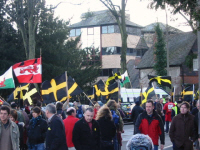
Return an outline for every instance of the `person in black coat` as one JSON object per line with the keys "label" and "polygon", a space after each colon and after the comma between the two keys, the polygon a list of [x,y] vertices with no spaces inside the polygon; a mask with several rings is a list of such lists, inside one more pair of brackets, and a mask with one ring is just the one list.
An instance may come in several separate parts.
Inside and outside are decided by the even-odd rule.
{"label": "person in black coat", "polygon": [[44,143],[46,135],[47,129],[47,124],[46,120],[43,119],[41,115],[41,111],[40,107],[37,106],[32,109],[32,115],[33,117],[30,122],[28,130],[28,146],[30,150],[44,150],[45,148]]}
{"label": "person in black coat", "polygon": [[84,114],[84,117],[75,123],[74,130],[73,128],[72,140],[76,149],[77,150],[100,150],[100,128],[98,122],[93,119],[94,113],[93,109],[89,107],[90,108],[87,108]]}
{"label": "person in black coat", "polygon": [[64,105],[60,102],[57,102],[56,107],[57,111],[57,115],[61,117],[63,121],[65,118],[66,120],[66,113],[62,110],[63,106]]}
{"label": "person in black coat", "polygon": [[144,110],[141,106],[140,108],[140,103],[141,102],[137,101],[134,103],[136,104],[133,108],[131,114],[131,118],[133,121],[134,126],[135,124],[135,123],[139,114],[145,111]]}
{"label": "person in black coat", "polygon": [[66,142],[65,128],[63,122],[61,118],[56,115],[56,107],[52,104],[48,104],[46,107],[46,108],[45,112],[48,119],[48,128],[46,136],[46,150],[68,150],[68,148]]}
{"label": "person in black coat", "polygon": [[115,136],[116,132],[116,128],[114,122],[112,120],[112,115],[109,108],[105,105],[106,106],[101,107],[97,114],[97,118],[96,118],[98,123],[99,123],[101,134],[101,150],[114,150],[114,145],[112,140]]}
{"label": "person in black coat", "polygon": [[192,108],[191,114],[195,116],[199,111],[199,104],[200,103],[196,102],[196,107]]}

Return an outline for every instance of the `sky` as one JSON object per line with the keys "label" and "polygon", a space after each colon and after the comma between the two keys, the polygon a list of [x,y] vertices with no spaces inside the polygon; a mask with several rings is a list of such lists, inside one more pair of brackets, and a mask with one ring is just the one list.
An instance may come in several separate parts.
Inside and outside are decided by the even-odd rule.
{"label": "sky", "polygon": [[[56,5],[60,2],[62,2],[55,10],[55,16],[57,16],[61,19],[67,20],[66,21],[71,18],[71,24],[81,21],[80,17],[82,13],[87,12],[88,10],[92,11],[96,11],[108,9],[98,0],[46,0],[46,4],[49,5]],[[156,10],[158,11],[151,9],[147,8],[149,3],[150,3],[150,0],[127,0],[126,13],[131,15],[130,16],[130,21],[131,21],[142,26],[144,26],[148,25],[152,23],[159,22],[166,24],[166,14],[165,10],[160,10],[162,9]],[[190,28],[187,24],[186,26],[186,20],[180,15],[172,15],[168,9],[170,9],[169,7],[167,10],[168,25],[172,26],[186,32],[191,30],[191,26]],[[121,0],[112,0],[114,4],[119,5],[120,5]]]}

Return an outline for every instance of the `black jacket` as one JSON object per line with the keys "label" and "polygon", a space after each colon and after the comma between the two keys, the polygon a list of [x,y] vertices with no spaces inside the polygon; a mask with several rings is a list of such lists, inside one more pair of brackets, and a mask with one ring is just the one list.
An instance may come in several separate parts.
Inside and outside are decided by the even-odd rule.
{"label": "black jacket", "polygon": [[100,128],[98,123],[93,118],[92,123],[92,133],[88,124],[83,117],[81,120],[77,121],[74,127],[73,131],[73,135],[72,140],[76,149],[77,150],[100,150]]}
{"label": "black jacket", "polygon": [[57,115],[61,115],[62,116],[62,120],[66,119],[66,115],[64,111],[61,109],[57,109]]}
{"label": "black jacket", "polygon": [[28,134],[28,140],[30,144],[37,144],[44,143],[46,135],[47,129],[47,122],[43,119],[41,118],[36,124],[34,128],[32,128],[33,121],[31,120],[29,125]]}
{"label": "black jacket", "polygon": [[193,131],[194,135],[194,138],[193,136],[194,140],[198,140],[196,139],[200,138],[200,137],[198,133],[198,117],[199,113],[196,113],[194,120],[194,133]]}
{"label": "black jacket", "polygon": [[59,117],[56,115],[54,115],[51,119],[49,123],[48,124],[48,128],[46,136],[46,150],[68,150],[68,148],[66,142],[65,128],[63,122],[60,117]]}
{"label": "black jacket", "polygon": [[198,107],[194,107],[191,112],[192,115],[194,116],[200,111],[196,108]]}
{"label": "black jacket", "polygon": [[144,110],[144,109],[138,105],[135,105],[132,110],[131,114],[131,118],[133,121],[134,126],[135,124],[135,123],[139,114],[145,111]]}
{"label": "black jacket", "polygon": [[116,134],[116,128],[114,122],[110,120],[104,118],[100,118],[100,119],[96,121],[99,123],[101,134],[101,140],[106,141],[111,141],[114,137]]}

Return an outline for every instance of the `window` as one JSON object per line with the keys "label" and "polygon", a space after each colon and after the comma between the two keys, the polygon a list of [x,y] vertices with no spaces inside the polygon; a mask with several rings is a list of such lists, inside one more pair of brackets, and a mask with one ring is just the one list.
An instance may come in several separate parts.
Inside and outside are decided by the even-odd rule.
{"label": "window", "polygon": [[75,29],[71,29],[70,32],[70,37],[75,36]]}
{"label": "window", "polygon": [[88,32],[88,35],[93,35],[94,33],[94,28],[87,28]]}
{"label": "window", "polygon": [[117,47],[117,54],[121,54],[121,47]]}
{"label": "window", "polygon": [[102,34],[110,33],[114,33],[114,25],[109,25],[111,26],[102,26]]}
{"label": "window", "polygon": [[137,56],[136,55],[136,50],[132,48],[127,48],[127,55]]}
{"label": "window", "polygon": [[102,26],[102,34],[108,33],[107,32],[107,26]]}
{"label": "window", "polygon": [[70,32],[70,37],[77,36],[79,36],[81,33],[81,29],[71,29]]}
{"label": "window", "polygon": [[114,25],[110,26],[108,26],[108,33],[114,33]]}
{"label": "window", "polygon": [[119,69],[120,68],[109,68],[107,69],[102,69],[101,72],[100,76],[108,76],[112,74],[113,72],[117,72],[115,71],[116,69],[118,73]]}
{"label": "window", "polygon": [[102,55],[109,55],[116,54],[116,50],[115,49],[117,48],[113,47],[104,47],[106,48],[102,48]]}
{"label": "window", "polygon": [[76,36],[82,35],[81,34],[81,29],[76,29]]}

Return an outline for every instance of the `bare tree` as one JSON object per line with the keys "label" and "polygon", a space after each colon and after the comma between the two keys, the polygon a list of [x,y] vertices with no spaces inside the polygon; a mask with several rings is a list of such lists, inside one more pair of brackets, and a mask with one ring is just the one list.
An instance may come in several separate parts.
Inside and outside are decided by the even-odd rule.
{"label": "bare tree", "polygon": [[2,11],[13,21],[15,22],[22,36],[24,46],[25,50],[26,58],[29,59],[35,58],[35,36],[37,27],[42,11],[44,11],[45,0],[4,0],[0,2],[0,3]]}
{"label": "bare tree", "polygon": [[121,0],[121,7],[117,5],[114,5],[112,1],[113,0],[100,0],[109,10],[115,18],[119,27],[121,35],[122,44],[121,53],[121,71],[124,72],[126,71],[126,59],[127,43],[127,37],[128,37],[126,29],[125,14],[125,10],[127,2],[127,0]]}

